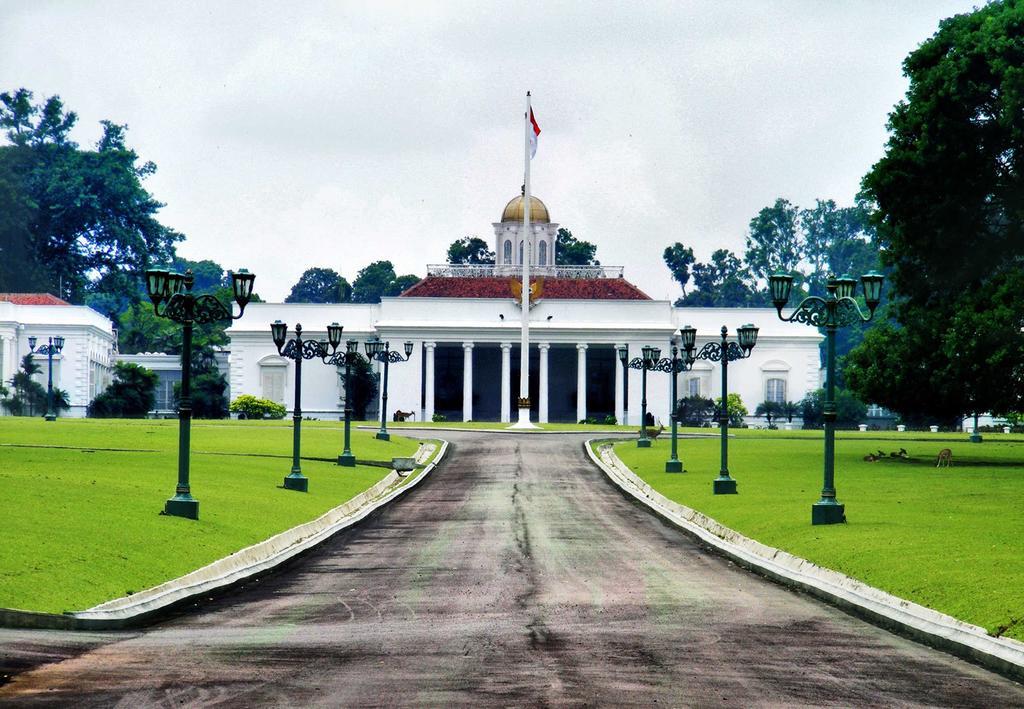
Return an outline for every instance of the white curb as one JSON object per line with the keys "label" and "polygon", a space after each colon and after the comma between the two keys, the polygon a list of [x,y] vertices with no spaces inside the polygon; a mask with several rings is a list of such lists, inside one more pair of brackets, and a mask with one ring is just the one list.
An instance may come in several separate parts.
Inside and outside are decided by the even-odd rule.
{"label": "white curb", "polygon": [[615,454],[610,444],[601,446],[599,457],[592,449],[595,438],[583,443],[587,453],[595,463],[620,489],[648,507],[658,515],[743,566],[791,587],[795,587],[844,610],[851,612],[887,629],[972,661],[1019,681],[1024,680],[1024,643],[1012,639],[990,637],[984,629],[872,587],[833,570],[818,566],[804,559],[753,540],[690,508],[670,500],[639,478]]}
{"label": "white curb", "polygon": [[[95,630],[120,628],[143,624],[145,619],[170,606],[258,576],[321,544],[337,533],[359,522],[375,511],[419,484],[443,458],[448,448],[447,440],[443,442],[435,458],[417,477],[403,485],[399,483],[404,479],[394,470],[375,485],[316,519],[285,531],[180,577],[132,595],[112,600],[86,610],[59,615],[0,609],[2,625],[9,627],[40,627]],[[422,443],[416,455],[417,462],[422,463],[433,453],[435,446]]]}

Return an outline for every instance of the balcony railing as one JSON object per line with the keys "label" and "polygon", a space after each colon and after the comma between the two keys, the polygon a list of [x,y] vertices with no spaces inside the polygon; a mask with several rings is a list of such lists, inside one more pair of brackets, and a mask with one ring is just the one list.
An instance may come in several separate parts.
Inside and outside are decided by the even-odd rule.
{"label": "balcony railing", "polygon": [[[517,265],[467,264],[427,264],[427,276],[452,277],[509,277],[522,275],[522,267]],[[530,266],[530,275],[574,279],[588,279],[619,278],[623,277],[623,267],[619,266]]]}

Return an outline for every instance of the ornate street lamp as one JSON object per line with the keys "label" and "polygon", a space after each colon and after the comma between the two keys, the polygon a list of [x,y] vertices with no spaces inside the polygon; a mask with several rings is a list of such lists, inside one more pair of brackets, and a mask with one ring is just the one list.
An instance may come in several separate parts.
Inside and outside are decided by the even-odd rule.
{"label": "ornate street lamp", "polygon": [[290,472],[284,479],[284,488],[304,492],[308,491],[308,478],[301,473],[300,462],[301,428],[302,413],[301,408],[301,376],[303,360],[317,358],[324,359],[334,352],[340,343],[341,327],[337,326],[336,332],[329,328],[331,351],[327,350],[328,342],[302,339],[302,325],[297,323],[295,329],[296,337],[287,341],[287,324],[277,320],[270,325],[273,340],[280,355],[295,362],[295,389],[293,419],[293,460]]}
{"label": "ornate street lamp", "polygon": [[[670,415],[671,425],[671,455],[665,466],[665,473],[676,473],[683,472],[683,466],[677,455],[678,421],[677,403],[678,399],[677,378],[678,373],[692,369],[693,362],[678,356],[680,351],[674,341],[671,348],[672,358],[661,359],[655,366],[655,370],[671,373],[671,411]],[[692,349],[693,344],[691,340],[688,348]]]}
{"label": "ornate street lamp", "polygon": [[28,339],[30,348],[30,352],[34,354],[46,354],[48,362],[47,408],[45,416],[46,421],[55,421],[57,417],[53,402],[53,391],[52,360],[54,354],[59,354],[63,348],[65,340],[63,336],[48,337],[48,344],[40,347],[36,349],[37,338],[31,335]]}
{"label": "ornate street lamp", "polygon": [[[344,424],[344,449],[337,462],[338,466],[352,467],[356,466],[356,459],[350,448],[350,429],[352,412],[351,401],[351,365],[360,360],[366,361],[358,351],[358,342],[354,340],[347,340],[345,351],[339,351],[324,359],[325,363],[337,366],[344,365],[345,369],[344,381],[345,395]],[[341,326],[337,326],[336,335],[340,344]],[[329,325],[329,338],[332,342],[331,328]]]}
{"label": "ornate street lamp", "polygon": [[384,366],[382,397],[380,416],[381,426],[375,437],[380,440],[389,440],[390,436],[386,428],[386,418],[388,395],[388,386],[389,364],[409,361],[414,348],[413,342],[407,340],[404,344],[404,356],[400,352],[390,350],[390,343],[375,339],[366,342],[364,346],[368,359],[383,362]]}
{"label": "ornate street lamp", "polygon": [[783,316],[782,311],[790,298],[794,278],[788,273],[776,273],[769,278],[773,303],[781,320],[788,322],[798,322],[826,329],[826,366],[827,372],[825,400],[823,409],[824,429],[824,482],[820,500],[812,505],[812,524],[832,524],[845,521],[845,506],[837,501],[834,480],[834,435],[836,415],[835,386],[835,345],[837,328],[870,321],[881,299],[881,292],[884,276],[874,271],[860,276],[868,311],[866,317],[853,297],[856,289],[856,280],[848,276],[840,278],[830,277],[826,287],[826,297],[810,296],[804,299],[790,316]]}
{"label": "ornate street lamp", "polygon": [[729,342],[727,326],[721,327],[721,343],[709,342],[698,353],[694,355],[696,331],[689,326],[682,329],[683,341],[689,343],[686,356],[691,365],[697,360],[706,360],[720,362],[722,372],[721,387],[722,393],[719,419],[721,447],[721,467],[719,477],[713,481],[713,494],[737,494],[736,481],[730,475],[728,468],[728,429],[729,423],[728,400],[728,363],[732,361],[748,358],[756,344],[759,329],[751,324],[747,324],[740,327],[737,332],[737,342]]}
{"label": "ornate street lamp", "polygon": [[251,297],[255,276],[244,270],[232,274],[232,292],[240,311],[234,316],[230,308],[211,295],[192,295],[194,278],[190,268],[184,275],[164,270],[146,270],[146,286],[156,315],[183,325],[182,376],[179,404],[179,435],[178,482],[174,496],[165,502],[164,514],[198,519],[198,501],[190,495],[189,472],[190,425],[192,412],[191,379],[192,333],[194,323],[203,324],[240,318]]}
{"label": "ornate street lamp", "polygon": [[640,436],[637,442],[637,447],[651,447],[651,442],[647,435],[647,407],[646,390],[647,372],[655,368],[658,363],[661,352],[660,348],[644,345],[642,349],[642,356],[629,361],[626,347],[618,347],[618,356],[623,367],[627,369],[637,369],[642,371],[642,398],[641,425]]}

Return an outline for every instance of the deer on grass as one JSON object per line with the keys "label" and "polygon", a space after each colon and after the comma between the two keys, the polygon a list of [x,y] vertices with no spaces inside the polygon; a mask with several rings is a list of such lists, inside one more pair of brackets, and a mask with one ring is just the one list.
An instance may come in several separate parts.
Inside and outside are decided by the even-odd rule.
{"label": "deer on grass", "polygon": [[939,451],[936,461],[936,467],[952,467],[952,454],[951,449],[945,448]]}

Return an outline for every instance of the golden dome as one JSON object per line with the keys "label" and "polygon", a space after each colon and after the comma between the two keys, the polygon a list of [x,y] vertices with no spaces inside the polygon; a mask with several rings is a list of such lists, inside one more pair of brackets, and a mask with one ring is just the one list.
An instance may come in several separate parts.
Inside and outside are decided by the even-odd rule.
{"label": "golden dome", "polygon": [[[524,200],[523,196],[518,196],[507,203],[502,215],[501,222],[522,222],[524,217],[523,210],[523,206]],[[541,200],[531,195],[531,200],[530,219],[531,223],[550,223],[549,213],[547,208]]]}

